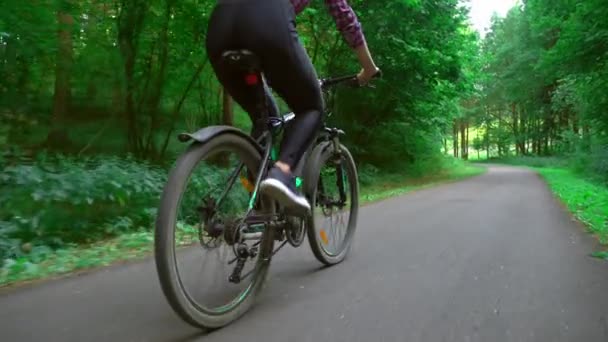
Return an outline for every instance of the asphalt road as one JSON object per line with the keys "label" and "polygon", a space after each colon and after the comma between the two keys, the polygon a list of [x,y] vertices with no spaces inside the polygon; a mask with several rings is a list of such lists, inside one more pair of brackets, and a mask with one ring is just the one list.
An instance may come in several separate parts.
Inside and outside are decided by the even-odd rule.
{"label": "asphalt road", "polygon": [[608,263],[588,256],[597,246],[556,202],[541,179],[531,172],[516,168],[492,166],[487,174],[464,181],[424,190],[364,207],[361,212],[355,247],[345,262],[333,268],[321,269],[308,247],[282,250],[273,261],[269,283],[254,309],[234,324],[205,335],[180,321],[167,304],[159,287],[153,262],[147,261],[112,267],[81,276],[58,280],[25,288],[0,291],[0,341],[277,341],[286,342],[315,341],[379,342],[384,341],[482,341],[486,342],[515,341],[608,341]]}

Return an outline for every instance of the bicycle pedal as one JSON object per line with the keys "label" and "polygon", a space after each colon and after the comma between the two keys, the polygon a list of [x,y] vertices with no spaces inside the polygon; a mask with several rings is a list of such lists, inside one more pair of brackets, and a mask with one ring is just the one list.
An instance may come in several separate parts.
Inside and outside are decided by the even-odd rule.
{"label": "bicycle pedal", "polygon": [[293,216],[299,218],[304,218],[310,215],[311,211],[312,210],[293,207],[283,207],[282,209],[283,213],[287,216]]}

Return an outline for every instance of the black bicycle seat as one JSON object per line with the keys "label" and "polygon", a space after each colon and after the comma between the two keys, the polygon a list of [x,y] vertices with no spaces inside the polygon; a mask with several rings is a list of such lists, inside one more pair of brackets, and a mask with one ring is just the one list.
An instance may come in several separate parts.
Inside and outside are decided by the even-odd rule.
{"label": "black bicycle seat", "polygon": [[252,52],[243,48],[242,50],[229,50],[222,53],[222,57],[224,62],[238,69],[248,72],[252,72],[256,73],[261,71],[261,66],[259,58]]}

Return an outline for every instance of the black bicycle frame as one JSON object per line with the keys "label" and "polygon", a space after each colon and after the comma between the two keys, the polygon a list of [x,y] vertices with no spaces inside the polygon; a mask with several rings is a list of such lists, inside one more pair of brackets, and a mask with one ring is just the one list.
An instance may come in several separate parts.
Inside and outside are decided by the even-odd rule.
{"label": "black bicycle frame", "polygon": [[[255,86],[258,98],[258,111],[263,114],[258,120],[258,124],[263,124],[266,128],[257,140],[263,148],[264,152],[262,162],[258,170],[253,192],[249,202],[248,215],[252,212],[257,196],[261,182],[271,161],[271,154],[273,146],[273,126],[278,127],[283,125],[282,121],[278,126],[273,125],[273,121],[282,120],[282,118],[271,118],[269,114],[269,105],[266,101],[265,90],[265,84],[262,75],[257,75],[261,82]],[[358,86],[356,75],[350,75],[333,78],[320,79],[319,83],[324,96],[328,97],[329,90],[332,86],[344,83],[354,86]],[[319,131],[327,134],[332,141],[336,144],[336,139],[339,134],[343,134],[343,131],[335,128],[327,128],[325,122],[325,117],[331,112],[328,106],[325,106],[322,127]],[[220,205],[228,192],[234,184],[245,164],[241,161],[230,177],[228,185],[219,197],[216,206]],[[340,192],[340,200],[344,203],[346,195],[343,184],[337,184]],[[307,151],[298,164],[296,170],[301,169],[306,158],[314,144]],[[342,166],[337,171],[339,179],[342,179]]]}

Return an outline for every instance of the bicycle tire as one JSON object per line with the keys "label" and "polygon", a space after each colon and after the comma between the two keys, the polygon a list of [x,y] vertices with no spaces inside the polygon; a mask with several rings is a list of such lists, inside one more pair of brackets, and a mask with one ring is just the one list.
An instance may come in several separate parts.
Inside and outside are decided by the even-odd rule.
{"label": "bicycle tire", "polygon": [[306,192],[309,201],[313,210],[307,219],[307,233],[310,246],[313,253],[317,260],[326,265],[333,265],[342,262],[350,251],[356,229],[359,205],[359,188],[358,175],[355,162],[351,154],[347,148],[340,144],[341,156],[344,161],[348,175],[350,193],[352,202],[347,230],[343,247],[340,252],[334,255],[329,254],[322,246],[323,241],[320,240],[314,217],[314,208],[317,206],[318,183],[321,175],[320,173],[322,168],[336,152],[331,142],[325,142],[316,146],[311,155],[307,167],[305,181],[307,183]]}
{"label": "bicycle tire", "polygon": [[[234,133],[225,133],[203,144],[197,143],[192,144],[179,158],[170,173],[162,194],[155,229],[155,259],[159,281],[165,297],[176,314],[186,322],[196,327],[207,329],[213,329],[222,327],[237,319],[248,311],[254,303],[257,295],[264,285],[267,275],[274,244],[273,229],[265,229],[260,248],[259,255],[255,268],[255,278],[245,297],[231,310],[220,314],[203,311],[201,307],[190,299],[181,282],[177,268],[176,255],[176,249],[174,244],[177,210],[189,178],[195,167],[212,152],[223,147],[230,147],[239,152],[240,157],[249,164],[250,169],[257,170],[261,164],[262,156],[258,148],[244,138]],[[272,210],[267,204],[263,204],[263,209]]]}

